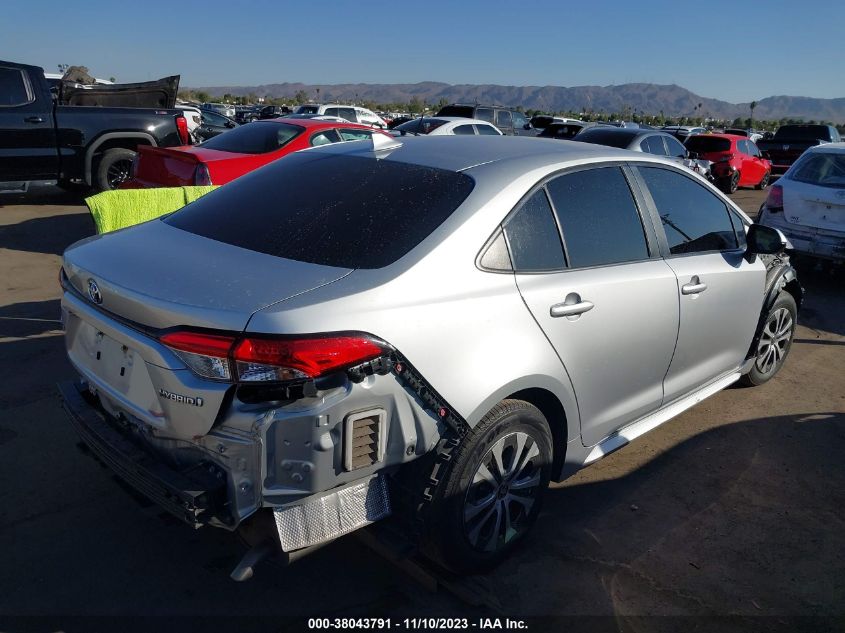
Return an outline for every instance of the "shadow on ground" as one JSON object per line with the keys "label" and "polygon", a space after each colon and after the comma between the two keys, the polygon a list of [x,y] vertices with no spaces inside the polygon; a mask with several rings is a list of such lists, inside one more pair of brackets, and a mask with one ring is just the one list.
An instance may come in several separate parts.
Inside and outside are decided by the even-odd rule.
{"label": "shadow on ground", "polygon": [[95,227],[90,213],[86,212],[54,215],[30,219],[14,224],[0,225],[0,248],[28,252],[61,255],[69,245],[81,239],[95,234]]}

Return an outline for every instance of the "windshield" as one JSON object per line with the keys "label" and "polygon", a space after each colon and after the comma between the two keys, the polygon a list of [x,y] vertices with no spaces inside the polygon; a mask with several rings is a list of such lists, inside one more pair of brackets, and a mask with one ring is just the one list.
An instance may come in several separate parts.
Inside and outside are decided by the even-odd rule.
{"label": "windshield", "polygon": [[731,151],[731,142],[729,139],[716,137],[705,135],[690,136],[684,144],[688,150],[702,154]]}
{"label": "windshield", "polygon": [[203,148],[235,153],[250,154],[261,154],[274,151],[284,146],[303,131],[301,127],[287,124],[272,122],[253,122],[214,137],[204,142],[201,146]]}
{"label": "windshield", "polygon": [[447,121],[438,119],[427,118],[423,119],[417,119],[402,124],[393,129],[406,132],[421,134],[427,134],[448,122]]}
{"label": "windshield", "polygon": [[423,241],[460,206],[473,189],[474,180],[466,174],[412,164],[368,157],[300,151],[244,176],[214,191],[163,220],[172,226],[210,239],[278,257],[324,265],[348,268],[380,268],[393,263]]}
{"label": "windshield", "polygon": [[775,139],[785,138],[815,140],[830,140],[831,137],[829,128],[827,126],[815,125],[794,125],[796,126],[787,125],[779,128],[775,134]]}
{"label": "windshield", "polygon": [[795,165],[789,179],[809,184],[840,189],[845,189],[845,153],[816,152],[803,155],[805,156]]}

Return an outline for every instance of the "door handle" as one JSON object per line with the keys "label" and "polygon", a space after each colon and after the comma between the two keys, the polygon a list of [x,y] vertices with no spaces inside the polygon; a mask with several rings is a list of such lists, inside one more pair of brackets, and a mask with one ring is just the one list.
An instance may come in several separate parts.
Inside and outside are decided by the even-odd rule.
{"label": "door handle", "polygon": [[42,117],[36,116],[25,117],[24,121],[28,123],[43,123],[44,119]]}
{"label": "door handle", "polygon": [[550,311],[550,315],[555,318],[560,317],[577,317],[582,314],[591,310],[594,308],[594,303],[584,300],[576,293],[570,293],[563,303],[559,303],[551,306]]}
{"label": "door handle", "polygon": [[697,275],[691,278],[690,282],[682,286],[681,289],[683,295],[691,295],[698,294],[704,292],[707,288],[707,284],[701,282]]}

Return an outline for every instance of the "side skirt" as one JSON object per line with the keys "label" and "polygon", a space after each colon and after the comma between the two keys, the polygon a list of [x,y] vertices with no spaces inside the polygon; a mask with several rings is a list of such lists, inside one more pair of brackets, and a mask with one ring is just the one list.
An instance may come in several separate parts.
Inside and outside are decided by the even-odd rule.
{"label": "side skirt", "polygon": [[635,439],[652,430],[737,381],[741,375],[741,371],[736,371],[725,376],[676,401],[617,431],[592,448],[583,465],[590,464],[623,447]]}

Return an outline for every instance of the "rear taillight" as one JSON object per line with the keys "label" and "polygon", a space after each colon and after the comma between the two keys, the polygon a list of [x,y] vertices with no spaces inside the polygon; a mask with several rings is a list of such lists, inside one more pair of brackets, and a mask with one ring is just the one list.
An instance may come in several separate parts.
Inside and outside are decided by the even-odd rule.
{"label": "rear taillight", "polygon": [[783,210],[783,190],[781,185],[776,184],[771,186],[764,206],[771,212],[779,212]]}
{"label": "rear taillight", "polygon": [[180,141],[182,145],[190,145],[190,135],[188,127],[187,120],[184,115],[176,115],[176,123],[177,131]]}
{"label": "rear taillight", "polygon": [[206,164],[201,163],[196,166],[194,177],[194,185],[201,186],[212,185],[212,182],[209,170]]}
{"label": "rear taillight", "polygon": [[248,337],[238,338],[230,336],[181,331],[168,333],[160,337],[160,341],[172,350],[195,373],[203,377],[219,380],[255,383],[260,382],[280,382],[312,379],[378,358],[386,353],[389,349],[368,336],[361,334],[295,338]]}

